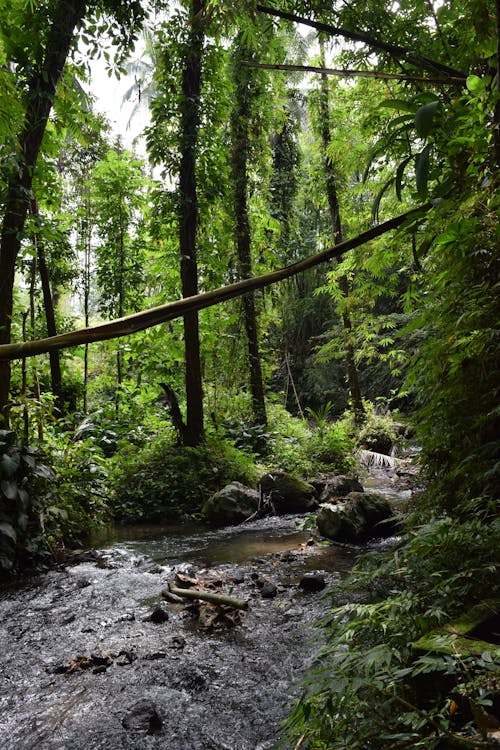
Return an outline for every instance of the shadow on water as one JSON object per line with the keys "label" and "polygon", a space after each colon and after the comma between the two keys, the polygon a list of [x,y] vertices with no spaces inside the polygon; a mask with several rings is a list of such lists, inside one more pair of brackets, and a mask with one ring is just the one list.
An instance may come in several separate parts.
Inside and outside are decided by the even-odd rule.
{"label": "shadow on water", "polygon": [[[0,590],[0,747],[4,750],[144,750],[271,750],[291,702],[290,689],[303,674],[318,645],[311,625],[325,614],[342,574],[352,566],[359,549],[336,546],[307,546],[308,532],[299,529],[294,517],[269,518],[219,530],[177,525],[118,528],[99,542],[99,560],[89,560],[62,571],[50,571],[17,590]],[[157,625],[148,619],[154,606],[161,601],[160,591],[177,570],[200,576],[207,567],[222,580],[224,590],[250,602],[241,624],[229,630],[208,632],[196,627],[182,606],[170,605],[167,621]],[[77,669],[72,673],[59,673],[57,669],[78,656],[110,654],[110,665],[103,669]],[[311,570],[322,574],[327,584],[326,593],[305,593],[297,586],[302,576]],[[263,599],[258,583],[267,580],[276,586],[276,597]],[[146,715],[141,718],[140,700]]]}

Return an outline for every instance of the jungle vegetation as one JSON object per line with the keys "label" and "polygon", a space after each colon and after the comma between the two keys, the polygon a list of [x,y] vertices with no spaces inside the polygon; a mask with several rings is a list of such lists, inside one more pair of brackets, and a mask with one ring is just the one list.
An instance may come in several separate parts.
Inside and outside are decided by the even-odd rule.
{"label": "jungle vegetation", "polygon": [[[233,478],[254,484],[266,466],[303,474],[355,470],[355,449],[391,436],[391,416],[412,423],[423,489],[415,497],[399,542],[385,554],[361,560],[347,583],[346,605],[334,606],[322,625],[324,643],[287,725],[287,748],[494,748],[499,689],[494,648],[475,653],[460,652],[449,623],[486,598],[498,601],[498,397],[500,81],[498,0],[280,1],[269,7],[252,2],[95,0],[0,0],[0,571],[10,576],[46,563],[105,522],[193,516],[208,494]],[[151,112],[144,135],[145,155],[124,146],[97,108],[88,64],[99,58],[111,77],[134,70],[135,82],[127,94]],[[424,677],[436,688],[422,691]]]}

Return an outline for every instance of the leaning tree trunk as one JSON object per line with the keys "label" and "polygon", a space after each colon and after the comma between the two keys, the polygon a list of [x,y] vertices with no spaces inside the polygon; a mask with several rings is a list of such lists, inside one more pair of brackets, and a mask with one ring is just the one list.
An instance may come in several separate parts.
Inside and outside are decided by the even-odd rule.
{"label": "leaning tree trunk", "polygon": [[[249,124],[251,116],[250,105],[250,73],[248,68],[241,65],[241,60],[246,59],[250,56],[250,50],[243,45],[237,48],[234,56],[235,104],[232,119],[232,174],[234,194],[234,210],[236,230],[236,243],[240,276],[243,280],[252,276],[251,249],[251,237],[247,201],[247,177],[249,142]],[[258,327],[254,293],[250,292],[243,297],[244,320],[247,341],[250,387],[254,423],[266,425],[267,420],[258,336]]]}
{"label": "leaning tree trunk", "polygon": [[[75,31],[82,19],[86,8],[86,0],[59,0],[55,8],[51,27],[48,34],[44,58],[39,68],[34,73],[29,86],[24,122],[19,138],[19,162],[8,183],[0,240],[0,344],[8,344],[10,340],[12,317],[15,268],[30,202],[33,174],[58,83],[72,43]],[[0,423],[9,424],[8,408],[11,374],[9,361],[2,360],[0,364]]]}
{"label": "leaning tree trunk", "polygon": [[[183,298],[198,295],[197,244],[198,212],[196,172],[196,150],[199,126],[199,104],[201,88],[201,73],[204,35],[202,14],[204,7],[204,0],[192,0],[191,7],[190,29],[182,77],[181,128],[181,156],[179,186],[179,220],[180,266]],[[198,312],[194,311],[184,315],[185,371],[185,379],[187,410],[183,441],[186,445],[195,446],[200,444],[204,438],[203,403]]]}
{"label": "leaning tree trunk", "polygon": [[[328,154],[331,141],[328,79],[326,75],[322,75],[320,88],[319,107],[321,135],[324,156],[323,161],[329,209],[333,228],[335,245],[343,241],[340,209],[337,188],[335,168]],[[347,377],[352,409],[353,409],[355,422],[359,425],[364,421],[365,416],[355,359],[355,353],[352,341],[352,321],[345,306],[342,317],[344,332],[344,341]],[[347,277],[343,276],[337,281],[345,300],[349,294],[349,283]],[[324,67],[324,46],[320,41],[322,58],[320,66]]]}

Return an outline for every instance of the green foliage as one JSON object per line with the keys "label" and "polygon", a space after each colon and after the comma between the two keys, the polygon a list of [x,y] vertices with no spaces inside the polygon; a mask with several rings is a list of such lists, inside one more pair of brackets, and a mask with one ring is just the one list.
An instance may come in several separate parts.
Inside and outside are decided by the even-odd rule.
{"label": "green foliage", "polygon": [[18,441],[14,432],[1,429],[0,434],[0,572],[15,572],[35,564],[48,556],[62,545],[80,543],[105,517],[104,471],[99,450],[90,439],[85,442],[79,441],[77,436],[71,441],[66,434],[49,437],[43,452]]}
{"label": "green foliage", "polygon": [[[474,706],[482,703],[487,707],[495,689],[495,670],[499,668],[491,654],[461,654],[453,645],[453,635],[443,637],[449,652],[418,653],[411,645],[423,634],[445,624],[460,611],[487,596],[498,594],[498,583],[491,587],[500,531],[499,523],[486,524],[479,518],[460,524],[445,516],[414,529],[393,551],[362,560],[340,593],[352,602],[334,609],[321,625],[328,641],[318,652],[314,666],[305,682],[303,694],[287,723],[290,741],[302,737],[301,746],[309,750],[364,749],[380,750],[447,747],[459,747],[461,737],[482,729],[474,720]],[[456,714],[449,709],[453,700],[462,706]]]}
{"label": "green foliage", "polygon": [[111,482],[113,493],[111,504],[116,520],[123,521],[169,520],[197,513],[202,505],[210,495],[232,481],[236,480],[246,484],[255,484],[256,478],[253,460],[248,454],[234,447],[227,441],[212,437],[204,444],[196,448],[174,446],[170,439],[158,438],[138,449],[132,446],[128,449],[124,449],[115,455],[111,471]]}
{"label": "green foliage", "polygon": [[357,437],[357,445],[368,450],[374,451],[378,453],[389,454],[394,444],[396,437],[393,421],[389,416],[383,416],[376,413],[374,409],[370,409],[365,422],[359,431]]}

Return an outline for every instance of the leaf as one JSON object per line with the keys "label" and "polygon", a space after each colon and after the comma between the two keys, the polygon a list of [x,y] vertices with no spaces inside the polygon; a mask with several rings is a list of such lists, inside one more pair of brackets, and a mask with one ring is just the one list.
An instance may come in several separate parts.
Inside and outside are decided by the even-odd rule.
{"label": "leaf", "polygon": [[16,543],[17,540],[17,536],[16,532],[14,528],[11,524],[4,522],[0,523],[0,534],[6,536]]}
{"label": "leaf", "polygon": [[18,487],[16,481],[8,481],[4,480],[0,482],[0,487],[3,493],[8,500],[16,500],[18,493]]}
{"label": "leaf", "polygon": [[19,453],[14,453],[14,455],[4,454],[0,455],[0,472],[7,480],[13,477],[19,468],[21,459]]}
{"label": "leaf", "polygon": [[0,442],[6,445],[11,446],[15,443],[16,436],[14,432],[10,430],[0,429]]}
{"label": "leaf", "polygon": [[485,90],[485,84],[482,78],[476,75],[469,75],[466,80],[466,84],[467,88],[470,92],[474,94],[478,94]]}
{"label": "leaf", "polygon": [[410,102],[404,100],[396,99],[389,99],[380,103],[380,107],[399,110],[408,113],[415,114],[416,106]]}
{"label": "leaf", "polygon": [[395,187],[397,198],[401,203],[402,197],[402,180],[404,171],[408,163],[411,161],[412,157],[410,156],[401,162],[398,167],[396,172],[395,183]]}
{"label": "leaf", "polygon": [[379,210],[380,204],[382,198],[385,193],[394,182],[394,178],[390,178],[384,185],[379,192],[376,197],[373,204],[372,209],[372,217],[373,221],[378,221]]}
{"label": "leaf", "polygon": [[423,199],[427,196],[429,172],[429,163],[430,143],[415,157],[416,187],[419,194]]}
{"label": "leaf", "polygon": [[415,114],[414,120],[416,129],[419,136],[426,138],[432,130],[434,116],[440,104],[439,100],[435,100],[420,107]]}

